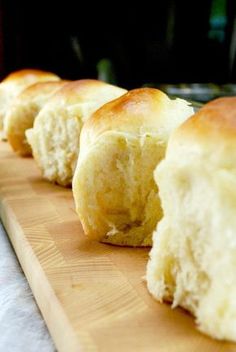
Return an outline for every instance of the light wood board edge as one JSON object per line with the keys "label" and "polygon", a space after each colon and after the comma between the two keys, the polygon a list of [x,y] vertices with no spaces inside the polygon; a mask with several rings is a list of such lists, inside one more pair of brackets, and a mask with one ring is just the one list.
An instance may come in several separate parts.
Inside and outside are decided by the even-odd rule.
{"label": "light wood board edge", "polygon": [[4,226],[23,270],[30,286],[39,308],[45,321],[50,333],[59,352],[76,352],[84,350],[85,345],[86,347],[86,351],[96,351],[94,344],[89,341],[87,336],[82,332],[76,335],[71,326],[69,321],[48,281],[47,277],[40,264],[32,248],[24,235],[23,231],[18,222],[12,209],[8,206],[7,202],[1,199],[0,202],[0,215]]}

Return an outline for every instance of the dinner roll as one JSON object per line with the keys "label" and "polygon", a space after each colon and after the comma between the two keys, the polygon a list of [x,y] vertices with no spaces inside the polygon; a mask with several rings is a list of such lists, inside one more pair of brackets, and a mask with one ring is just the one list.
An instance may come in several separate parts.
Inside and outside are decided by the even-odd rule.
{"label": "dinner roll", "polygon": [[125,95],[105,105],[96,112],[85,124],[81,134],[81,140],[80,153],[73,181],[73,191],[77,212],[80,218],[85,233],[92,239],[113,244],[135,246],[144,246],[151,245],[151,235],[158,221],[162,215],[158,194],[158,190],[153,178],[153,171],[160,160],[164,157],[167,142],[171,131],[192,114],[193,110],[186,101],[179,99],[172,100],[159,90],[150,88],[144,88],[131,91]]}
{"label": "dinner roll", "polygon": [[[13,99],[23,90],[28,86],[34,83],[42,81],[48,81],[61,80],[58,76],[53,73],[34,69],[24,69],[12,73],[7,76],[0,84],[0,131],[4,130],[3,129],[5,115]],[[5,138],[5,133],[2,131],[2,133]]]}
{"label": "dinner roll", "polygon": [[25,134],[26,129],[33,127],[34,120],[40,109],[44,106],[47,101],[52,95],[54,93],[66,83],[66,81],[57,81],[41,82],[31,85],[20,93],[12,102],[6,114],[5,119],[5,130],[8,141],[11,145],[14,151],[15,151],[22,156],[26,156],[32,154],[31,148],[27,142]]}
{"label": "dinner roll", "polygon": [[57,92],[53,96],[42,109],[37,116],[33,128],[26,131],[28,141],[32,148],[34,158],[42,171],[44,178],[64,186],[71,185],[72,178],[77,160],[79,151],[80,132],[84,121],[88,119],[93,112],[107,102],[124,94],[127,90],[96,80],[80,80],[66,84]]}
{"label": "dinner roll", "polygon": [[159,301],[167,300],[173,302],[172,307],[181,306],[193,313],[196,318],[196,323],[201,331],[215,338],[236,341],[236,202],[236,97],[218,99],[207,104],[198,112],[175,131],[170,139],[165,159],[160,163],[155,172],[155,179],[158,185],[164,216],[153,236],[153,244],[147,269],[147,283],[149,291]]}

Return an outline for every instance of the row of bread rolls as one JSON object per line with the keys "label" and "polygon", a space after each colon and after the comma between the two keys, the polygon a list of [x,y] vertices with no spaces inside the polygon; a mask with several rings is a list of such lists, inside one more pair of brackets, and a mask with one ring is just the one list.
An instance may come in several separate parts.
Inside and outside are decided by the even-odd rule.
{"label": "row of bread rolls", "polygon": [[[145,246],[153,244],[147,269],[147,283],[150,293],[159,301],[165,300],[173,302],[173,306],[180,305],[194,314],[199,328],[212,337],[236,341],[236,308],[235,304],[236,284],[236,225],[234,218],[236,207],[236,177],[234,159],[234,149],[236,142],[236,98],[221,99],[206,105],[202,110],[189,119],[193,112],[192,107],[182,99],[171,100],[157,89],[145,88],[127,92],[123,89],[95,80],[85,80],[66,82],[56,78],[57,82],[38,83],[21,89],[8,97],[1,116],[5,133],[14,150],[23,155],[32,153],[45,179],[66,186],[70,185],[73,178],[73,193],[77,211],[86,234],[92,239],[119,245]],[[23,76],[30,71],[21,71]],[[13,77],[21,76],[18,72]]]}

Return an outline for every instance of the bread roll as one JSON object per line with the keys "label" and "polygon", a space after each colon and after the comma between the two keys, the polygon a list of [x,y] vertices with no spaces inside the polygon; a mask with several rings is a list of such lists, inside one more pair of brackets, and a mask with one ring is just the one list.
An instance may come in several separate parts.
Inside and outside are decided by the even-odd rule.
{"label": "bread roll", "polygon": [[[4,121],[5,116],[8,109],[13,99],[23,90],[28,86],[34,83],[42,81],[48,81],[61,80],[58,76],[50,72],[32,69],[24,69],[12,73],[7,76],[0,84],[0,131],[3,131]],[[4,138],[6,133],[2,132]]]}
{"label": "bread roll", "polygon": [[125,90],[100,81],[92,80],[79,80],[67,84],[54,95],[37,115],[33,128],[26,131],[27,139],[33,150],[33,155],[43,174],[44,178],[64,186],[71,185],[72,178],[77,160],[79,151],[80,132],[83,124],[97,108],[101,107],[105,103],[125,93]]}
{"label": "bread roll", "polygon": [[179,127],[171,136],[165,158],[157,168],[155,172],[155,179],[158,185],[164,216],[153,236],[153,244],[147,269],[147,282],[149,291],[159,301],[167,300],[172,302],[172,307],[181,306],[194,314],[199,330],[215,338],[236,341],[236,209],[236,97],[232,98],[223,98],[210,102],[191,118]]}
{"label": "bread roll", "polygon": [[153,178],[153,171],[158,163],[164,156],[167,142],[171,131],[192,114],[193,110],[186,101],[180,99],[172,100],[158,89],[144,88],[134,90],[119,98],[105,105],[94,114],[85,124],[81,134],[80,154],[73,182],[73,191],[77,212],[80,218],[85,233],[92,239],[114,244],[133,246],[146,246],[151,245],[151,235],[158,221],[162,215],[158,194],[158,190]]}
{"label": "bread roll", "polygon": [[8,141],[11,145],[14,151],[16,151],[19,155],[23,156],[27,156],[33,154],[30,147],[26,140],[25,131],[33,126],[34,120],[40,110],[45,104],[50,97],[60,88],[65,85],[66,81],[59,81],[41,82],[31,85],[20,93],[13,101],[8,110],[5,117],[5,130]]}

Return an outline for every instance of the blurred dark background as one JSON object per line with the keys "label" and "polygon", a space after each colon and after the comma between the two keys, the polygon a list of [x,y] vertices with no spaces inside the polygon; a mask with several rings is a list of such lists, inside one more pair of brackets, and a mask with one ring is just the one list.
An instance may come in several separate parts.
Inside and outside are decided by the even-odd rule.
{"label": "blurred dark background", "polygon": [[106,79],[127,88],[132,88],[144,85],[157,85],[162,83],[199,82],[212,82],[217,84],[236,83],[236,0],[199,0],[195,1],[171,0],[165,0],[153,2],[137,2],[131,6],[131,3],[113,2],[109,4],[94,2],[84,3],[67,0],[55,2],[15,1],[8,0],[0,2],[0,79],[10,72],[21,68],[30,67],[45,69],[55,72],[64,78],[77,79],[86,77]]}

